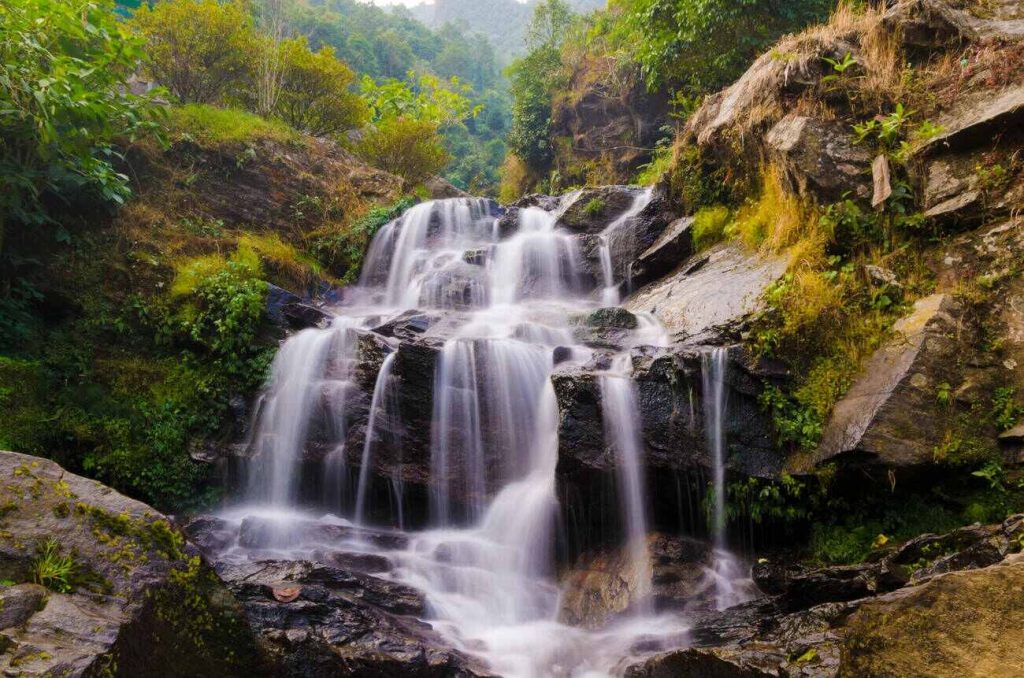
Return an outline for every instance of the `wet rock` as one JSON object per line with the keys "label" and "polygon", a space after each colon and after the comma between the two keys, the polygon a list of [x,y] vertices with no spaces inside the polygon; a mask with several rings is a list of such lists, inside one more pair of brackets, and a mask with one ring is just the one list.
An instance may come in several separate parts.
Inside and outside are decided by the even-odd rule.
{"label": "wet rock", "polygon": [[555,212],[559,207],[563,198],[559,196],[551,196],[540,194],[530,194],[521,198],[513,203],[513,207],[521,209],[523,208],[536,207],[549,212]]}
{"label": "wet rock", "polygon": [[339,546],[347,542],[364,542],[380,548],[392,550],[404,548],[407,544],[408,538],[403,532],[379,531],[340,524],[334,524],[311,520],[284,520],[280,521],[269,518],[247,517],[241,523],[238,534],[238,542],[241,547],[257,550],[289,548],[311,543],[329,546]]}
{"label": "wet rock", "polygon": [[631,283],[637,287],[641,287],[660,278],[673,270],[683,261],[693,254],[692,216],[673,221],[659,238],[646,250],[641,253],[631,264]]}
{"label": "wet rock", "polygon": [[813,454],[794,458],[792,468],[805,470],[825,461],[843,455],[856,455],[865,462],[890,466],[903,467],[933,463],[935,450],[941,443],[942,429],[924,422],[941,421],[945,416],[935,395],[937,387],[944,383],[959,383],[955,372],[958,359],[962,357],[963,344],[955,336],[962,328],[957,321],[958,307],[951,297],[937,294],[918,301],[912,314],[898,322],[894,327],[897,338],[876,352],[865,365],[861,376],[837,405],[824,431],[821,444]]}
{"label": "wet rock", "polygon": [[[119,675],[165,677],[178,675],[213,676],[262,675],[254,643],[238,604],[204,564],[192,559],[198,555],[162,515],[146,505],[127,498],[94,481],[70,474],[51,461],[0,451],[0,479],[5,505],[0,514],[0,580],[14,580],[15,586],[0,586],[0,673],[7,676],[102,675],[115,666]],[[51,581],[51,591],[29,583],[32,566],[44,548],[71,559],[74,571],[65,582]],[[193,613],[207,615],[208,624],[190,625]]]}
{"label": "wet rock", "polygon": [[[304,561],[261,561],[220,565],[217,570],[242,602],[260,640],[261,646],[273,665],[275,676],[313,676],[346,675],[373,676],[393,675],[433,677],[486,675],[485,671],[472,660],[452,649],[425,623],[417,618],[427,615],[423,594],[403,585],[347,570]],[[297,593],[291,602],[283,603],[274,598],[273,590],[285,587]]]}
{"label": "wet rock", "polygon": [[562,578],[562,595],[559,617],[565,623],[592,629],[601,628],[616,616],[626,611],[643,599],[650,599],[657,610],[679,609],[700,603],[702,593],[707,595],[706,568],[711,559],[711,548],[707,543],[685,537],[654,534],[648,536],[647,546],[650,568],[638,572],[632,563],[629,549],[621,547],[583,556]]}
{"label": "wet rock", "polygon": [[204,516],[194,519],[181,528],[190,541],[203,553],[209,555],[216,555],[232,544],[236,538],[236,530],[226,521],[215,517]]}
{"label": "wet rock", "polygon": [[823,121],[791,113],[778,122],[766,135],[765,142],[794,190],[821,203],[833,202],[850,193],[864,199],[870,194],[870,184],[864,169],[871,164],[871,154],[866,148],[854,145],[847,123],[838,121]]}
{"label": "wet rock", "polygon": [[[633,354],[634,374],[646,463],[650,468],[681,470],[709,466],[701,394],[702,351],[697,349],[673,353],[665,351],[638,349]],[[609,366],[596,363],[588,366],[569,364],[558,366],[552,377],[560,413],[560,438],[559,477],[567,481],[583,470],[609,471],[617,466],[615,455],[605,444],[599,372]],[[757,402],[760,383],[741,366],[741,355],[738,351],[731,361],[727,385],[729,392],[729,407],[726,425],[730,448],[730,465],[741,472],[769,477],[780,470],[781,458],[774,450],[768,420]]]}
{"label": "wet rock", "polygon": [[476,248],[478,249],[469,250],[464,253],[463,258],[463,262],[476,266],[483,266],[487,263],[490,252],[489,248]]}
{"label": "wet rock", "polygon": [[576,340],[585,345],[595,348],[615,349],[624,346],[633,331],[638,327],[639,323],[635,315],[620,307],[598,309],[587,316],[579,319],[575,332]]}
{"label": "wet rock", "polygon": [[641,193],[639,189],[623,186],[606,186],[582,191],[561,215],[558,222],[558,226],[575,233],[594,235],[599,234],[632,207],[636,198]]}
{"label": "wet rock", "polygon": [[281,326],[288,326],[288,321],[285,315],[285,307],[295,304],[302,304],[302,299],[295,294],[277,286],[268,283],[265,301],[265,306],[267,317],[274,323]]}
{"label": "wet rock", "polygon": [[676,272],[636,293],[626,304],[626,308],[635,313],[650,313],[660,320],[676,342],[696,345],[730,343],[728,337],[736,335],[753,314],[762,309],[762,294],[785,273],[787,262],[786,258],[750,254],[732,244],[718,246],[696,260],[701,265],[694,271],[686,261]]}
{"label": "wet rock", "polygon": [[333,316],[322,309],[312,305],[296,302],[290,302],[283,305],[281,309],[281,314],[290,327],[297,330],[312,328],[323,328],[330,324]]}

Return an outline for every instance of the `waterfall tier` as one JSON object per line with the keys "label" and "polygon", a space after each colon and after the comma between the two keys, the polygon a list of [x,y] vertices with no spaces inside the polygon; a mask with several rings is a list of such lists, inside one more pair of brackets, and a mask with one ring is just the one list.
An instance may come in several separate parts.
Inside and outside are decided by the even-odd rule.
{"label": "waterfall tier", "polygon": [[[640,646],[650,651],[670,642],[681,643],[687,623],[681,614],[656,614],[651,595],[645,444],[635,371],[638,357],[665,355],[670,337],[651,315],[631,314],[616,306],[630,281],[615,274],[630,267],[615,259],[631,248],[629,225],[651,201],[650,192],[637,192],[630,207],[610,223],[598,236],[602,276],[588,272],[583,239],[559,227],[559,216],[577,196],[568,196],[549,211],[534,207],[518,210],[513,228],[494,203],[473,198],[422,203],[379,231],[370,247],[360,283],[336,309],[330,327],[305,331],[287,340],[274,363],[272,381],[260,403],[249,446],[244,502],[226,515],[251,533],[253,514],[269,526],[258,540],[242,538],[223,557],[241,561],[269,555],[288,559],[315,559],[327,546],[366,557],[384,558],[390,578],[425,594],[429,620],[452,648],[480,658],[496,674],[509,676],[608,675]],[[563,535],[557,484],[562,414],[557,374],[586,369],[595,375],[603,443],[614,468],[619,542],[626,554],[630,594],[610,627],[592,632],[563,623],[562,590],[556,575],[556,550]],[[311,514],[300,512],[313,494],[336,538],[325,544],[322,530],[308,527]],[[429,514],[408,510],[408,481],[429,489]],[[429,466],[409,464],[426,450]],[[723,488],[717,463],[715,489]]]}

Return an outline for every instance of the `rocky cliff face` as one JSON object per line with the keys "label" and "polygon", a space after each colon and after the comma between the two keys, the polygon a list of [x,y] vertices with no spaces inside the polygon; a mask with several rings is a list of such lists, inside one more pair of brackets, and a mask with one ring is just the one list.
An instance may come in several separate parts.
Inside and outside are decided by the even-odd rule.
{"label": "rocky cliff face", "polygon": [[641,166],[650,161],[656,142],[665,135],[662,129],[669,122],[667,97],[663,94],[649,92],[635,69],[626,69],[612,57],[593,57],[582,60],[570,77],[565,95],[554,100],[550,133],[555,153],[555,165],[562,185],[614,183],[630,180]]}

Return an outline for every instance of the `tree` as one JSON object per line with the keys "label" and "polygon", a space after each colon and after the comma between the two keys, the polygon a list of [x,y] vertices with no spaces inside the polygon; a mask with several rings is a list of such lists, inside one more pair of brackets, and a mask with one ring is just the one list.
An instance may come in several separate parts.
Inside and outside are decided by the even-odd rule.
{"label": "tree", "polygon": [[564,0],[544,0],[536,8],[527,36],[530,52],[524,57],[515,61],[508,70],[513,98],[512,121],[508,140],[511,151],[533,169],[546,169],[552,160],[552,151],[549,139],[552,97],[560,82],[561,66],[561,47],[576,18]]}
{"label": "tree", "polygon": [[115,14],[113,2],[105,0],[4,0],[0,5],[0,125],[0,250],[3,246],[5,228],[13,223],[35,227],[50,221],[41,201],[45,194],[64,197],[77,191],[94,191],[106,200],[121,204],[130,193],[127,177],[116,170],[113,162],[119,157],[113,140],[118,137],[130,137],[156,129],[155,110],[149,97],[132,95],[128,82],[139,59],[143,56],[141,41],[127,33]]}
{"label": "tree", "polygon": [[285,16],[284,0],[256,0],[253,6],[256,16],[256,25],[260,34],[254,70],[254,87],[256,94],[255,112],[265,117],[275,110],[283,83],[285,54],[282,45],[285,35]]}
{"label": "tree", "polygon": [[411,185],[417,185],[441,171],[449,161],[449,157],[442,143],[437,124],[431,121],[400,116],[379,121],[375,127],[364,135],[356,147],[357,153],[371,165],[402,177]]}
{"label": "tree", "polygon": [[355,78],[351,69],[335,57],[333,47],[323,47],[317,52],[311,52],[305,37],[299,37],[282,41],[280,48],[282,56],[282,77],[281,92],[274,109],[275,114],[294,127],[318,136],[338,134],[360,126],[367,121],[368,114],[367,106],[359,96],[349,89]]}
{"label": "tree", "polygon": [[162,0],[151,8],[142,6],[131,21],[132,26],[145,38],[148,55],[146,71],[156,82],[167,87],[181,103],[218,103],[248,78],[257,57],[257,41],[252,18],[241,0]]}
{"label": "tree", "polygon": [[737,77],[756,55],[784,34],[816,21],[823,20],[835,5],[835,0],[614,0],[611,6],[621,12],[621,20],[613,33],[618,42],[639,62],[646,82],[652,88],[666,86],[681,87],[697,94],[722,86]]}

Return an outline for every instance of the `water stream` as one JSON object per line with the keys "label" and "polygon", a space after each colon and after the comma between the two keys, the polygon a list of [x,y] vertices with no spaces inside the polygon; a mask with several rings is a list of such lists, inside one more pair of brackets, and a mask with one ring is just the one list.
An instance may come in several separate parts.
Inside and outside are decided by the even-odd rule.
{"label": "water stream", "polygon": [[[471,198],[420,203],[377,233],[368,253],[360,284],[337,309],[331,328],[301,332],[287,341],[274,362],[271,385],[261,402],[252,440],[245,503],[230,514],[269,516],[278,527],[280,552],[291,558],[309,557],[311,548],[288,530],[298,515],[300,470],[314,439],[329,447],[322,467],[324,495],[335,507],[352,506],[351,514],[324,519],[345,524],[366,525],[376,500],[397,507],[396,528],[405,528],[402,474],[396,474],[383,498],[370,487],[379,445],[395,422],[396,342],[385,342],[361,449],[346,450],[361,356],[360,340],[411,309],[440,311],[441,338],[434,367],[431,430],[419,432],[430,445],[430,529],[409,533],[408,546],[393,549],[356,542],[345,547],[385,553],[396,566],[386,575],[425,592],[434,626],[453,647],[483,659],[493,672],[507,677],[614,675],[639,644],[653,649],[668,638],[680,643],[687,621],[679,615],[656,615],[647,599],[652,574],[648,555],[644,452],[630,350],[639,346],[667,347],[667,333],[653,318],[644,315],[599,376],[606,446],[615,453],[625,550],[639,586],[629,613],[602,631],[589,631],[559,623],[560,590],[555,570],[559,409],[551,379],[557,349],[562,362],[585,364],[595,353],[575,337],[580,316],[620,302],[613,263],[620,227],[649,204],[650,192],[642,192],[628,212],[608,227],[601,239],[602,282],[596,288],[573,236],[556,227],[560,210],[522,209],[514,232],[502,234],[491,203]],[[724,352],[707,357],[704,389],[709,438],[715,461],[715,570],[720,576],[718,607],[730,603],[729,568],[738,568],[724,546]],[[358,463],[355,497],[350,497],[349,465]]]}

